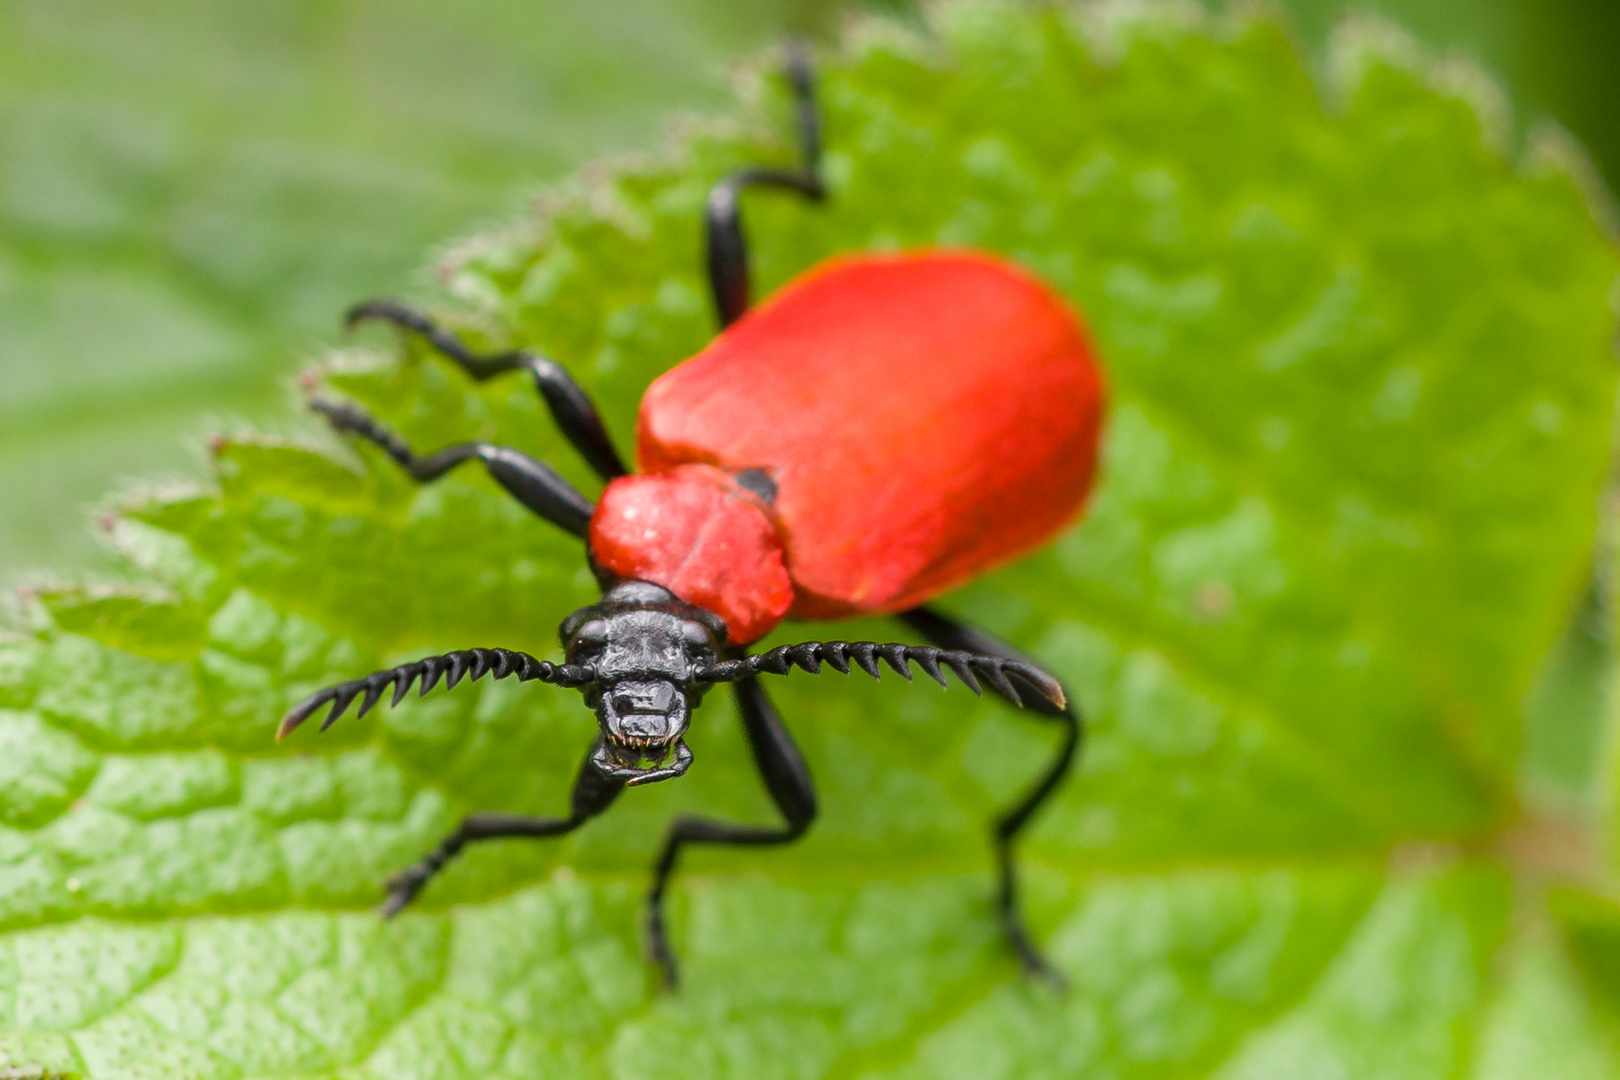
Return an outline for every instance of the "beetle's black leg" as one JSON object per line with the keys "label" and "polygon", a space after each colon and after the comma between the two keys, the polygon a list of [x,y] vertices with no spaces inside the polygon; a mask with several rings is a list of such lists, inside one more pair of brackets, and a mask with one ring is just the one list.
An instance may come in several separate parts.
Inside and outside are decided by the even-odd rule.
{"label": "beetle's black leg", "polygon": [[579,537],[585,537],[594,505],[549,466],[515,449],[479,442],[459,444],[419,457],[403,439],[357,407],[316,399],[310,405],[325,416],[336,430],[352,432],[379,446],[422,484],[436,480],[456,466],[473,459],[481,460],[492,477],[517,499],[542,518]]}
{"label": "beetle's black leg", "polygon": [[427,882],[468,843],[487,839],[525,837],[534,838],[552,837],[569,833],[606,809],[623,790],[623,782],[603,775],[596,770],[588,755],[576,779],[571,798],[570,815],[565,818],[547,818],[501,813],[484,813],[469,815],[422,860],[390,879],[387,885],[388,895],[380,911],[384,918],[391,917],[407,905]]}
{"label": "beetle's black leg", "polygon": [[596,407],[584,390],[561,365],[542,355],[523,350],[484,355],[472,353],[458,337],[434,324],[428,317],[395,300],[379,299],[361,303],[350,310],[345,320],[351,327],[364,321],[381,321],[424,338],[434,349],[463,368],[474,379],[481,382],[507,371],[528,370],[560,430],[602,479],[610,480],[628,472],[607,434]]}
{"label": "beetle's black leg", "polygon": [[[1064,736],[1050,764],[1019,800],[995,819],[993,833],[999,869],[998,911],[1013,946],[1026,968],[1061,986],[1063,977],[1051,966],[1031,940],[1018,900],[1019,883],[1013,848],[1019,833],[1068,775],[1080,745],[1082,724],[1071,693],[1064,707],[1054,705],[1033,689],[1022,693],[1025,681],[1012,671],[1007,674],[1021,692],[1022,707],[1064,722]],[[918,607],[898,614],[901,620],[933,642],[945,648],[965,650],[1029,661],[1027,656],[987,632],[955,620],[928,607]]]}
{"label": "beetle's black leg", "polygon": [[715,184],[708,194],[705,217],[708,267],[714,301],[721,328],[731,325],[750,305],[750,279],[748,253],[741,225],[739,199],[743,190],[758,185],[786,188],[820,203],[826,195],[819,169],[821,150],[819,111],[815,99],[813,75],[806,50],[797,42],[789,45],[787,71],[795,97],[802,163],[797,171],[755,167],[736,170]]}
{"label": "beetle's black leg", "polygon": [[756,846],[783,844],[799,839],[816,817],[817,803],[812,778],[800,751],[756,679],[750,678],[734,683],[735,698],[758,769],[768,791],[786,821],[785,826],[758,826],[691,817],[678,818],[672,825],[655,868],[653,882],[647,898],[646,925],[649,957],[660,967],[665,986],[674,987],[678,977],[677,963],[666,936],[663,914],[663,900],[667,883],[676,867],[683,843],[707,843]]}

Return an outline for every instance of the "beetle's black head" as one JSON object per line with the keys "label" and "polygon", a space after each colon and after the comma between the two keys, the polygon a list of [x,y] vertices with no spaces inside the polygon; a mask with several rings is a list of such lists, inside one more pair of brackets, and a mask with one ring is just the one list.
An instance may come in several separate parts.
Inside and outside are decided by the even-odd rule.
{"label": "beetle's black head", "polygon": [[612,586],[600,602],[574,612],[561,624],[560,635],[569,663],[590,668],[595,678],[581,689],[596,712],[601,735],[591,760],[598,770],[634,786],[683,775],[693,756],[682,740],[705,684],[696,681],[695,673],[714,664],[725,639],[725,623],[712,613],[684,602],[661,586],[631,579]]}

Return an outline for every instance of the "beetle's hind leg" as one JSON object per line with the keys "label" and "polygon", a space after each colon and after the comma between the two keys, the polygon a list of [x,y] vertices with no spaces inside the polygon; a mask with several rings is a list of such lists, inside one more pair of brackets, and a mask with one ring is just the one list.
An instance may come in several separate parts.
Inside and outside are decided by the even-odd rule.
{"label": "beetle's hind leg", "polygon": [[419,455],[399,436],[357,407],[315,398],[310,403],[336,430],[353,433],[379,446],[418,482],[430,483],[466,461],[479,459],[496,481],[526,507],[544,519],[583,539],[595,506],[549,466],[517,450],[483,442],[457,444],[427,455]]}
{"label": "beetle's hind leg", "polygon": [[469,815],[425,857],[389,880],[387,897],[379,912],[386,918],[392,917],[412,901],[416,895],[467,843],[498,838],[543,838],[568,834],[608,808],[624,788],[623,782],[598,773],[588,756],[578,775],[572,792],[570,812],[568,818],[544,818],[502,813],[484,813]]}
{"label": "beetle's hind leg", "polygon": [[809,770],[797,746],[757,680],[751,677],[733,684],[735,698],[753,755],[767,790],[786,822],[783,826],[750,825],[693,817],[679,817],[670,828],[654,871],[654,879],[647,897],[646,924],[649,957],[659,966],[665,987],[672,987],[678,982],[678,967],[665,930],[663,902],[668,881],[676,868],[682,846],[692,843],[762,846],[785,844],[800,838],[817,816],[817,800]]}
{"label": "beetle's hind leg", "polygon": [[527,370],[563,435],[604,481],[627,474],[627,470],[615,449],[591,398],[561,365],[542,355],[525,350],[486,354],[474,353],[457,337],[414,309],[394,300],[376,299],[354,306],[345,319],[350,327],[369,321],[383,322],[424,339],[433,349],[465,370],[474,379],[481,382],[505,372]]}
{"label": "beetle's hind leg", "polygon": [[[1008,937],[1025,968],[1061,987],[1066,981],[1041,953],[1030,936],[1019,901],[1019,879],[1014,847],[1019,834],[1066,778],[1078,753],[1083,726],[1071,693],[1065,706],[1057,707],[1013,672],[1007,674],[1021,693],[1021,707],[1062,722],[1063,737],[1048,766],[1018,800],[993,821],[993,835],[999,874],[997,908]],[[899,618],[934,643],[946,648],[984,653],[1028,661],[1028,657],[991,634],[924,606],[900,613]]]}
{"label": "beetle's hind leg", "polygon": [[748,252],[742,229],[739,201],[741,193],[747,188],[761,185],[788,189],[819,203],[827,194],[820,173],[821,141],[821,120],[815,96],[813,75],[807,51],[800,42],[789,42],[786,72],[794,94],[802,165],[795,171],[750,166],[730,173],[712,187],[707,198],[705,216],[707,263],[713,299],[721,327],[727,327],[746,312],[750,304],[751,287]]}

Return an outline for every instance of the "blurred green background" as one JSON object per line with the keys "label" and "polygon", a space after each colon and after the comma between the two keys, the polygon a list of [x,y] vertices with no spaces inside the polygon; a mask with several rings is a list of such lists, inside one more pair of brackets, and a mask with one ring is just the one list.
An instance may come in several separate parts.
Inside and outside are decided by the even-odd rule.
{"label": "blurred green background", "polygon": [[[207,432],[277,416],[300,357],[334,341],[344,306],[368,294],[430,294],[433,253],[459,236],[519,213],[533,191],[601,153],[655,148],[673,118],[726,107],[730,61],[791,31],[829,36],[855,0],[616,0],[612,5],[511,0],[298,0],[258,5],[229,0],[0,0],[0,579],[34,568],[66,570],[97,557],[88,513],[105,492],[135,478],[201,476],[200,447]],[[1387,0],[1355,6],[1396,19],[1431,47],[1474,57],[1513,94],[1519,127],[1553,116],[1586,141],[1611,183],[1620,176],[1620,135],[1608,70],[1620,57],[1620,3],[1568,0]],[[1285,4],[1318,57],[1344,5],[1333,0],[1290,0]]]}

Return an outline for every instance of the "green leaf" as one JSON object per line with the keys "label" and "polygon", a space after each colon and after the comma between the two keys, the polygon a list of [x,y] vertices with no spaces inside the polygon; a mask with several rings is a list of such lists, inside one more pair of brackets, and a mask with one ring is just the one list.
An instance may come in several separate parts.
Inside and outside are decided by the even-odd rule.
{"label": "green leaf", "polygon": [[[1583,590],[1610,445],[1616,251],[1594,222],[1570,153],[1544,140],[1510,159],[1458,87],[1367,36],[1346,35],[1321,95],[1282,29],[1259,16],[1203,23],[1174,8],[1041,9],[977,1],[939,8],[927,35],[864,23],[823,70],[832,199],[822,208],[761,194],[747,206],[763,289],[838,251],[943,244],[998,250],[1040,273],[1084,312],[1107,361],[1112,399],[1102,482],[1085,519],[1045,551],[946,601],[1039,656],[1070,683],[1091,725],[1084,765],[1023,845],[1031,922],[1073,987],[1062,996],[1020,976],[993,920],[986,823],[1041,766],[1053,733],[991,702],[907,686],[791,678],[772,688],[817,777],[823,814],[806,841],[781,851],[697,851],[683,865],[671,903],[685,986],[661,997],[639,955],[639,901],[663,828],[681,810],[762,822],[772,816],[727,703],[717,697],[695,719],[689,777],[633,793],[598,822],[562,842],[475,845],[393,923],[371,914],[380,886],[472,809],[557,812],[595,725],[572,694],[487,681],[273,744],[274,719],[309,690],[433,649],[502,644],[556,657],[553,626],[594,591],[576,543],[528,516],[472,471],[419,490],[371,450],[244,437],[219,448],[216,490],[155,494],[111,526],[147,591],[64,590],[38,598],[36,630],[0,652],[0,1067],[91,1076],[627,1077],[1426,1076],[1619,1075],[1613,1006],[1620,911],[1603,897],[1593,821],[1549,822],[1522,793],[1521,699]],[[449,282],[465,306],[443,313],[479,342],[543,346],[595,392],[622,441],[647,382],[710,337],[698,224],[706,184],[738,163],[787,159],[780,86],[748,125],[705,128],[673,155],[597,174],[547,213],[464,247]],[[437,359],[380,348],[335,357],[326,377],[426,448],[484,436],[542,455],[588,483],[522,379],[475,386]],[[847,635],[894,636],[879,620]]]}
{"label": "green leaf", "polygon": [[246,5],[227,0],[144,0],[138,9],[118,0],[17,0],[0,6],[0,501],[0,567],[5,575],[44,565],[63,573],[100,553],[84,512],[115,480],[196,471],[196,447],[219,426],[270,420],[285,410],[287,359],[334,332],[338,312],[356,297],[428,287],[428,268],[448,241],[518,210],[538,182],[556,179],[589,158],[646,145],[671,118],[727,100],[727,58],[795,30],[835,24],[850,0],[617,0],[612,6],[506,1],[326,0],[310,5]]}

